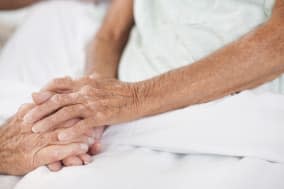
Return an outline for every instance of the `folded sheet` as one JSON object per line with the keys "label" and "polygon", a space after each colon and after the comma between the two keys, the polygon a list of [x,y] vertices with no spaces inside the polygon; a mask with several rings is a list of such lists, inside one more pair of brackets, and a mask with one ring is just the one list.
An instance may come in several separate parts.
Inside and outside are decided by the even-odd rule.
{"label": "folded sheet", "polygon": [[24,189],[39,188],[44,189],[51,188],[55,189],[64,188],[89,188],[94,187],[108,189],[115,188],[161,188],[168,189],[175,188],[184,189],[188,188],[203,189],[208,188],[229,189],[247,189],[251,188],[266,189],[283,189],[284,185],[283,179],[284,169],[284,115],[284,96],[270,93],[259,95],[249,92],[245,92],[238,95],[210,103],[183,109],[161,115],[143,119],[129,123],[113,126],[108,129],[103,138],[103,152],[93,158],[93,163],[84,167],[76,167],[66,168],[57,173],[51,173],[44,166],[25,176],[18,184],[16,189]]}
{"label": "folded sheet", "polygon": [[145,147],[162,151],[184,154],[190,154],[194,153],[203,154],[213,154],[233,156],[250,157],[276,162],[284,163],[284,95],[268,93],[262,94],[255,94],[252,92],[243,92],[243,93],[210,103],[195,106],[132,122],[116,126],[109,128],[105,134],[104,142],[108,144],[129,145]]}

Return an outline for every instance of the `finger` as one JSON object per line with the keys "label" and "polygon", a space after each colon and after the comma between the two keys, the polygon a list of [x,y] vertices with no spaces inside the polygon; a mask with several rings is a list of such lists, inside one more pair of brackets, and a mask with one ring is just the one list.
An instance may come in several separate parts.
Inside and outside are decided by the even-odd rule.
{"label": "finger", "polygon": [[80,158],[82,162],[86,165],[92,162],[92,157],[90,155],[86,154],[80,154],[78,157]]}
{"label": "finger", "polygon": [[50,98],[49,100],[42,104],[37,106],[30,111],[26,116],[25,114],[24,121],[27,123],[33,123],[52,113],[60,108],[64,106],[76,104],[77,103],[76,101],[78,96],[79,95],[75,93],[71,93],[69,94],[57,94]]}
{"label": "finger", "polygon": [[82,117],[84,112],[84,106],[80,105],[72,105],[70,106],[64,107],[53,114],[41,120],[34,124],[33,129],[32,127],[33,132],[38,133],[40,133],[48,131],[55,128],[58,128],[59,125],[69,120],[75,119],[79,117]]}
{"label": "finger", "polygon": [[81,119],[77,118],[73,119],[72,119],[65,122],[61,124],[57,127],[55,128],[68,128],[73,126],[78,123]]}
{"label": "finger", "polygon": [[48,169],[51,171],[56,172],[62,169],[62,165],[60,161],[58,161],[47,165]]}
{"label": "finger", "polygon": [[96,133],[94,128],[90,128],[92,129],[88,129],[84,134],[95,139],[95,137]]}
{"label": "finger", "polygon": [[[35,107],[35,105],[31,103],[27,103],[29,104],[23,104],[19,109],[16,115],[17,115],[20,120],[23,120],[24,117],[27,113],[28,112],[33,108]],[[22,132],[31,132],[31,129],[32,125],[30,124],[19,124],[17,125],[21,131]]]}
{"label": "finger", "polygon": [[75,156],[70,156],[72,157],[68,157],[63,160],[62,161],[65,166],[79,166],[84,164],[84,163],[79,157]]}
{"label": "finger", "polygon": [[94,128],[94,134],[95,132],[94,136],[96,140],[100,140],[102,137],[105,127],[104,126],[102,127],[98,127]]}
{"label": "finger", "polygon": [[88,131],[91,128],[96,126],[96,121],[95,123],[94,119],[84,119],[86,120],[82,120],[72,127],[58,132],[58,139],[61,141],[72,140],[73,138],[77,138],[77,137],[82,135]]}
{"label": "finger", "polygon": [[19,109],[18,110],[17,115],[22,118],[31,110],[36,106],[32,103],[27,103],[22,105],[21,105]]}
{"label": "finger", "polygon": [[[85,134],[84,132],[83,136],[79,137],[79,139],[71,141],[69,141],[70,143],[75,142],[83,142],[88,143],[89,146],[92,146],[95,142],[96,138],[95,140],[95,134],[94,129],[89,129]],[[70,120],[65,123],[60,127],[62,128],[69,128],[73,126],[79,122],[81,120],[79,119],[72,119],[74,120]],[[57,135],[56,134],[56,139],[58,139]]]}
{"label": "finger", "polygon": [[35,159],[36,159],[36,164],[41,165],[45,165],[49,164],[53,162],[59,161],[71,156],[75,156],[80,154],[85,153],[88,151],[88,145],[87,145],[83,143],[71,143],[73,144],[61,145],[52,145],[44,148],[37,152]]}
{"label": "finger", "polygon": [[100,142],[98,142],[94,143],[89,149],[89,153],[92,155],[95,155],[99,153],[101,150],[101,146]]}
{"label": "finger", "polygon": [[43,91],[49,91],[56,92],[72,90],[73,85],[73,81],[72,78],[67,76],[68,77],[66,77],[55,79],[48,83],[42,90]]}
{"label": "finger", "polygon": [[42,91],[44,92],[36,92],[32,94],[32,96],[34,103],[38,105],[43,103],[50,99],[55,93],[47,91]]}
{"label": "finger", "polygon": [[58,134],[60,131],[64,131],[65,130],[61,130],[58,132],[59,131],[55,131],[51,133],[43,133],[45,134],[41,135],[40,142],[43,146],[52,145],[64,145],[72,143],[83,143],[89,146],[93,145],[95,143],[95,139],[91,137],[89,137],[85,135],[79,135],[76,137],[70,138],[70,140],[66,140],[62,141],[58,140]]}

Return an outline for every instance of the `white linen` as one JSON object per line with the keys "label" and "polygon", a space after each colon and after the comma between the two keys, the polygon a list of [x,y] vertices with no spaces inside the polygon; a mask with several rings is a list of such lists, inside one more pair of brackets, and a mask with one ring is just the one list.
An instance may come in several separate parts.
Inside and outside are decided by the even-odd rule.
{"label": "white linen", "polygon": [[12,34],[17,26],[19,25],[24,18],[27,10],[25,9],[21,10],[13,11],[0,11],[0,50],[5,43]]}
{"label": "white linen", "polygon": [[[266,21],[270,16],[275,0],[197,0],[180,0],[176,1],[168,0],[135,0],[135,26],[120,65],[119,75],[122,80],[127,81],[137,81],[152,77],[175,68],[193,63],[242,36]],[[280,77],[273,81],[260,87],[258,91],[268,91],[284,93],[284,78]]]}
{"label": "white linen", "polygon": [[[94,162],[87,166],[65,168],[57,173],[50,173],[46,167],[41,167],[23,177],[17,185],[15,189],[52,188],[115,188],[189,188],[202,189],[206,188],[233,189],[255,188],[262,189],[284,189],[282,178],[284,173],[284,127],[284,97],[279,94],[268,93],[262,94],[256,94],[252,92],[245,92],[238,95],[209,103],[195,106],[109,128],[103,137],[103,152],[93,158]],[[0,57],[0,88],[7,90],[0,93],[0,114],[3,121],[13,114],[21,104],[30,100],[29,94],[33,91],[38,89],[50,79],[64,75],[78,76],[82,71],[85,59],[84,52],[86,44],[91,37],[101,21],[105,7],[100,7],[94,10],[88,6],[80,5],[73,2],[54,2],[40,5],[34,10],[9,42]],[[129,45],[121,64],[129,65],[123,61],[131,61],[138,64],[141,60],[141,54],[136,54],[137,62],[127,58],[135,48]],[[0,188],[7,188],[12,185],[3,185],[12,177],[0,176]],[[119,70],[131,79],[131,69],[126,69],[122,66]],[[149,73],[144,72],[145,79]]]}
{"label": "white linen", "polygon": [[270,93],[258,95],[251,92],[244,92],[244,93],[218,101],[202,105],[198,105],[152,117],[120,125],[109,129],[105,134],[104,142],[108,144],[127,145],[146,147],[157,150],[187,154],[193,153],[206,154],[213,154],[233,156],[246,156],[275,162],[284,163],[284,140],[283,136],[284,132],[284,96]]}
{"label": "white linen", "polygon": [[239,95],[215,102],[181,110],[109,128],[105,134],[102,142],[104,151],[100,155],[93,157],[93,163],[84,167],[67,168],[57,173],[51,173],[46,168],[42,167],[24,177],[17,185],[16,189],[46,188],[90,188],[94,187],[107,189],[112,188],[163,188],[167,189],[176,188],[188,188],[203,189],[207,188],[232,189],[256,188],[261,189],[282,189],[284,185],[283,179],[284,169],[284,141],[283,137],[284,131],[284,105],[284,95],[270,94],[256,95],[250,92],[246,92]]}

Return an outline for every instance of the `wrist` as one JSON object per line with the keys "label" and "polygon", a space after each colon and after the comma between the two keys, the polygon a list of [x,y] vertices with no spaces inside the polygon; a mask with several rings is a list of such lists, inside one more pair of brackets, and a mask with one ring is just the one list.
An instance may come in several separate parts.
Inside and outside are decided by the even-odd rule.
{"label": "wrist", "polygon": [[134,95],[136,99],[137,112],[140,117],[144,117],[153,115],[163,112],[161,108],[161,98],[157,97],[156,91],[158,87],[156,85],[156,81],[152,80],[143,81],[139,82],[133,84],[134,92],[135,90]]}
{"label": "wrist", "polygon": [[140,109],[141,109],[139,113],[143,116],[142,117],[154,115],[174,110],[188,106],[192,104],[193,99],[186,99],[187,93],[188,93],[183,86],[179,84],[180,77],[181,73],[176,71],[171,71],[158,76],[151,79],[139,82],[135,84],[136,90],[136,95],[139,102]]}

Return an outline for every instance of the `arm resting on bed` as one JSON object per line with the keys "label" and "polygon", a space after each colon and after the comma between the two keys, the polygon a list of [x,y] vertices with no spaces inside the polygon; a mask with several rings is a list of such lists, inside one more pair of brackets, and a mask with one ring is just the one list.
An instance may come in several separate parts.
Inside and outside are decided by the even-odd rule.
{"label": "arm resting on bed", "polygon": [[142,116],[157,114],[163,112],[196,104],[207,102],[244,90],[254,88],[264,83],[272,80],[284,73],[284,1],[278,0],[274,9],[273,14],[269,21],[259,27],[238,40],[221,49],[205,58],[193,64],[169,72],[149,80],[141,82],[137,84],[137,89],[140,100],[143,107],[140,108]]}

